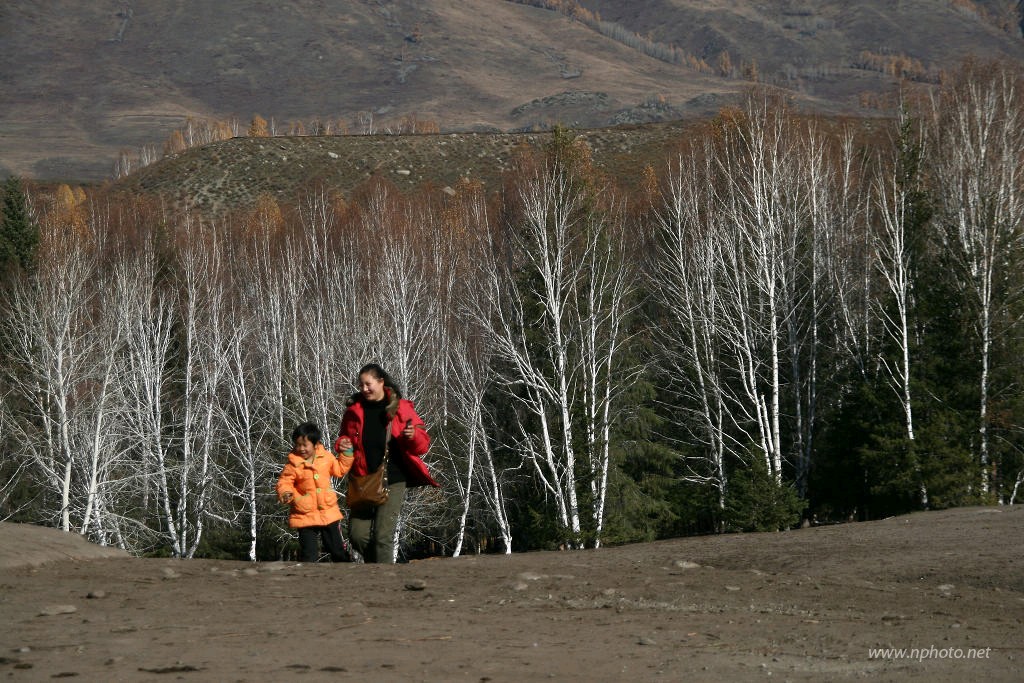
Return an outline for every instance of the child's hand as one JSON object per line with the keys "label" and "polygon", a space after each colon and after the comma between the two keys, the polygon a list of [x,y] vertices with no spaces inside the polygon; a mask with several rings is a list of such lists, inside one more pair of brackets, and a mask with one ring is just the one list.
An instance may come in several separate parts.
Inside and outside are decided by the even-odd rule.
{"label": "child's hand", "polygon": [[341,436],[335,441],[334,446],[336,452],[349,454],[353,448],[353,444],[350,438],[346,436]]}
{"label": "child's hand", "polygon": [[281,500],[283,504],[289,504],[293,501],[294,497],[291,492],[286,492],[281,496]]}
{"label": "child's hand", "polygon": [[412,424],[413,420],[409,419],[402,433],[405,438],[410,439],[414,437],[415,432],[415,428]]}

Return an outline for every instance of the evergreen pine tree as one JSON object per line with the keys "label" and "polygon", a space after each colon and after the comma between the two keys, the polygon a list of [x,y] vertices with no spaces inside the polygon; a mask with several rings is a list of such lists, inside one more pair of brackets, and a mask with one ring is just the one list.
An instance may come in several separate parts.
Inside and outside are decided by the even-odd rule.
{"label": "evergreen pine tree", "polygon": [[747,465],[738,467],[731,473],[731,483],[723,516],[726,528],[735,531],[778,531],[788,529],[798,524],[804,503],[791,483],[778,483],[769,471],[763,459],[754,455]]}
{"label": "evergreen pine tree", "polygon": [[39,230],[30,212],[26,196],[23,190],[21,180],[15,176],[10,176],[4,184],[2,204],[2,220],[0,220],[0,269],[6,273],[13,267],[29,269],[33,261],[39,241]]}

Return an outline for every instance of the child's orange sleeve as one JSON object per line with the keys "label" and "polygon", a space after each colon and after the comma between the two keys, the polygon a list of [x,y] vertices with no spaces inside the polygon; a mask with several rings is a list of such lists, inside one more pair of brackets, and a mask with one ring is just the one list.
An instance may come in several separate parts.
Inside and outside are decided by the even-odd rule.
{"label": "child's orange sleeve", "polygon": [[354,456],[338,455],[336,460],[332,465],[331,477],[339,478],[343,477],[351,468],[354,461]]}
{"label": "child's orange sleeve", "polygon": [[283,502],[283,496],[287,493],[291,493],[293,497],[297,495],[294,485],[296,473],[294,467],[289,463],[285,465],[280,474],[276,486],[276,490],[279,502]]}

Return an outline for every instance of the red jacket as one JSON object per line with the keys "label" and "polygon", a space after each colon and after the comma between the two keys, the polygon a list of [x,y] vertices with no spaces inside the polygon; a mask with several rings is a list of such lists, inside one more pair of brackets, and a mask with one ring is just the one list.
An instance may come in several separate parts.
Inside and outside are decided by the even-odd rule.
{"label": "red jacket", "polygon": [[[401,399],[397,401],[389,400],[387,412],[391,417],[390,426],[392,438],[389,447],[389,458],[393,458],[401,467],[405,474],[407,487],[412,487],[429,485],[436,487],[440,486],[430,475],[427,467],[421,458],[429,449],[430,439],[423,421],[417,414],[411,401]],[[351,471],[352,475],[361,476],[368,474],[366,458],[362,440],[364,413],[359,394],[356,394],[343,415],[339,437],[347,436],[353,442],[354,460]],[[401,433],[410,419],[415,429],[414,437],[407,438]],[[336,452],[340,450],[337,439],[334,444]],[[390,389],[385,389],[390,400],[392,395]]]}
{"label": "red jacket", "polygon": [[293,528],[327,525],[342,520],[342,514],[338,505],[337,496],[331,485],[331,477],[341,478],[348,472],[352,464],[352,458],[341,456],[337,458],[320,444],[317,443],[311,463],[306,461],[303,457],[293,452],[289,453],[287,463],[280,474],[276,487],[278,498],[282,503],[286,492],[292,495],[289,525]]}

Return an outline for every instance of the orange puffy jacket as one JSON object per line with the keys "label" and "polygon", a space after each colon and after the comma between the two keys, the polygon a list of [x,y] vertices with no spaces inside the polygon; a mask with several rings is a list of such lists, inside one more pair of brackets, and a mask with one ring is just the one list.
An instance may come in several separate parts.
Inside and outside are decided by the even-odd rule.
{"label": "orange puffy jacket", "polygon": [[289,527],[296,528],[327,525],[341,520],[343,516],[340,510],[336,494],[331,486],[331,477],[339,478],[344,476],[352,466],[353,457],[340,456],[336,458],[333,454],[326,450],[322,444],[317,444],[311,462],[293,452],[288,453],[288,461],[279,476],[276,487],[279,501],[283,503],[285,494],[292,494]]}

